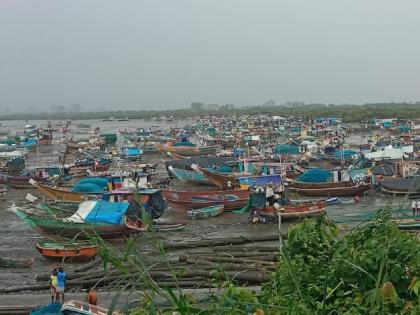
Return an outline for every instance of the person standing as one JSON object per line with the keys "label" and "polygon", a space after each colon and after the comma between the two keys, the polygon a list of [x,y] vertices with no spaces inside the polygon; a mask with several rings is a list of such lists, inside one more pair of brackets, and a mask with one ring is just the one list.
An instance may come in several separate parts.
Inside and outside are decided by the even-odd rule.
{"label": "person standing", "polygon": [[93,288],[89,288],[86,297],[85,301],[89,304],[92,305],[97,305],[97,295]]}
{"label": "person standing", "polygon": [[60,267],[58,268],[57,277],[57,287],[56,287],[58,298],[58,302],[60,302],[60,295],[61,297],[61,302],[63,305],[64,301],[64,296],[66,281],[67,280],[66,278],[67,276],[62,267]]}
{"label": "person standing", "polygon": [[49,281],[50,282],[51,290],[51,303],[57,302],[57,290],[56,292],[57,284],[57,271],[55,268],[51,273]]}

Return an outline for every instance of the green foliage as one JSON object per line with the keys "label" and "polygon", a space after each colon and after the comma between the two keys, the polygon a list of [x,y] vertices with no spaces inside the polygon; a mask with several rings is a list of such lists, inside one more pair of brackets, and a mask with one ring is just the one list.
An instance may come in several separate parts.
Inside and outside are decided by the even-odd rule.
{"label": "green foliage", "polygon": [[[196,301],[193,295],[187,295],[180,288],[170,289],[159,288],[148,273],[150,266],[144,259],[136,245],[137,239],[129,239],[125,250],[121,252],[104,243],[101,253],[103,260],[123,272],[124,276],[121,281],[125,286],[119,285],[118,290],[123,291],[126,287],[142,288],[143,295],[138,305],[130,309],[130,314],[301,314],[420,314],[420,242],[414,235],[398,230],[397,226],[391,223],[389,213],[381,211],[375,219],[355,228],[347,235],[340,235],[337,226],[326,217],[306,220],[290,228],[288,238],[279,252],[279,263],[269,282],[263,285],[261,293],[257,295],[245,288],[238,287],[228,279],[220,265],[216,265],[209,281],[216,289],[209,289],[207,301]],[[176,282],[182,270],[173,270],[161,246],[158,242],[156,248],[160,252]],[[169,307],[157,306],[156,301],[157,296],[164,297],[169,303]]]}
{"label": "green foliage", "polygon": [[149,119],[162,116],[183,119],[195,116],[204,116],[208,115],[217,116],[221,116],[243,114],[249,115],[264,114],[286,116],[292,115],[306,118],[310,118],[332,116],[337,116],[342,118],[344,122],[359,122],[363,120],[374,118],[392,118],[396,117],[412,119],[420,116],[420,103],[408,103],[401,102],[397,103],[382,103],[358,105],[309,104],[305,104],[296,107],[280,106],[254,106],[231,109],[222,108],[220,111],[205,111],[195,112],[190,109],[180,109],[159,111],[153,110],[125,111],[88,112],[76,113],[27,113],[11,114],[0,116],[1,120],[26,119],[87,119],[102,119],[112,117],[118,118],[141,119]]}
{"label": "green foliage", "polygon": [[398,230],[396,226],[390,223],[386,213],[380,215],[376,220],[356,229],[341,239],[336,237],[336,227],[324,218],[310,221],[308,220],[293,228],[289,234],[289,239],[282,251],[280,263],[272,281],[264,285],[260,301],[265,304],[290,306],[289,313],[336,314],[369,314],[374,313],[383,314],[410,313],[414,308],[418,308],[418,294],[420,286],[411,280],[420,273],[420,242],[414,237]]}

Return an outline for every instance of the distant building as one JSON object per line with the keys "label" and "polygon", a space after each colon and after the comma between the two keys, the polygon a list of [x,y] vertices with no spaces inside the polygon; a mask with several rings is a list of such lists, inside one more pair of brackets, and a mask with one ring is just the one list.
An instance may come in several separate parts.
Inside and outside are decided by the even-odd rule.
{"label": "distant building", "polygon": [[221,107],[217,104],[205,104],[203,107],[204,110],[211,111],[218,111],[220,108]]}
{"label": "distant building", "polygon": [[274,100],[270,100],[262,104],[263,107],[271,107],[276,105],[276,102]]}
{"label": "distant building", "polygon": [[293,102],[289,102],[285,103],[285,107],[289,107],[293,108],[306,106],[305,105],[305,103],[304,102],[294,101]]}
{"label": "distant building", "polygon": [[80,104],[72,104],[70,107],[69,113],[70,112],[77,113],[81,112],[81,108]]}
{"label": "distant building", "polygon": [[194,111],[199,111],[203,110],[203,108],[204,104],[201,102],[192,102],[191,105],[191,109]]}
{"label": "distant building", "polygon": [[226,104],[224,105],[219,107],[219,110],[232,110],[234,109],[234,105],[232,104]]}

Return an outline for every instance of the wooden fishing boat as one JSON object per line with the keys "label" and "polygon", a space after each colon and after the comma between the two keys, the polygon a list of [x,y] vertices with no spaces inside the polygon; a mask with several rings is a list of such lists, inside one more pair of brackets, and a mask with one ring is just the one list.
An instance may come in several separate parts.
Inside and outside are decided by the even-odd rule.
{"label": "wooden fishing boat", "polygon": [[369,190],[371,188],[371,184],[369,183],[356,184],[350,181],[335,182],[319,183],[310,183],[294,181],[289,187],[289,190],[303,195],[315,197],[333,197],[352,196],[357,195]]}
{"label": "wooden fishing boat", "polygon": [[254,186],[265,186],[271,184],[277,186],[281,185],[282,181],[281,180],[281,176],[279,175],[256,175],[252,176],[244,176],[235,178],[239,181],[239,182],[241,186],[243,189]]}
{"label": "wooden fishing boat", "polygon": [[88,143],[77,143],[73,141],[68,141],[64,144],[66,144],[66,148],[68,152],[78,152],[80,148],[81,149],[84,149],[88,147]]}
{"label": "wooden fishing boat", "polygon": [[229,188],[228,182],[230,182],[230,184],[231,188],[240,188],[240,182],[235,178],[240,175],[238,174],[234,174],[218,173],[210,171],[204,168],[198,167],[198,168],[210,182],[222,189],[227,189],[228,186]]}
{"label": "wooden fishing boat", "polygon": [[37,205],[36,204],[36,208],[46,212],[50,215],[53,216],[57,216],[61,217],[70,216],[75,213],[78,209],[80,204],[80,202],[68,201],[52,201],[48,202],[43,202]]}
{"label": "wooden fishing boat", "polygon": [[30,179],[40,181],[42,182],[47,180],[49,176],[44,177],[24,176],[12,176],[8,178],[8,183],[11,187],[15,188],[26,189],[30,189],[34,188],[34,186],[30,184]]}
{"label": "wooden fishing boat", "polygon": [[198,156],[202,155],[215,154],[217,149],[217,146],[205,146],[201,147],[179,146],[174,146],[166,144],[156,143],[155,145],[157,149],[161,152],[166,154],[168,152],[177,154],[183,156]]}
{"label": "wooden fishing boat", "polygon": [[387,194],[396,195],[400,195],[404,196],[408,194],[414,194],[412,195],[419,194],[420,192],[420,182],[417,181],[413,178],[399,178],[401,179],[396,179],[384,180],[380,182],[381,191]]}
{"label": "wooden fishing boat", "polygon": [[98,246],[95,244],[91,244],[84,242],[72,242],[68,244],[59,242],[45,241],[36,244],[37,250],[45,257],[57,259],[67,258],[78,259],[78,260],[87,259],[96,255],[98,251]]}
{"label": "wooden fishing boat", "polygon": [[0,185],[2,185],[6,184],[8,180],[8,176],[3,174],[0,174]]}
{"label": "wooden fishing boat", "polygon": [[213,205],[215,206],[211,206],[199,209],[193,210],[191,210],[187,212],[188,216],[192,217],[193,218],[205,218],[214,217],[219,215],[224,212],[224,206],[222,205]]}
{"label": "wooden fishing boat", "polygon": [[170,152],[169,151],[167,155],[171,157],[176,160],[183,160],[188,159],[191,157],[180,155],[181,154],[177,154],[173,152],[172,153]]}
{"label": "wooden fishing boat", "polygon": [[115,311],[111,312],[107,309],[94,305],[88,304],[84,302],[73,300],[71,300],[65,303],[64,303],[60,311],[64,314],[85,315],[103,315],[112,314],[110,315],[116,314],[114,315],[121,314]]}
{"label": "wooden fishing boat", "polygon": [[212,184],[210,181],[202,172],[198,171],[193,171],[181,169],[177,169],[171,166],[168,166],[168,172],[174,177],[180,181],[185,183],[189,183],[203,185],[207,185]]}
{"label": "wooden fishing boat", "polygon": [[165,199],[172,204],[184,207],[188,209],[196,209],[216,205],[223,205],[225,210],[232,210],[241,208],[248,202],[250,190],[239,190],[215,191],[194,192],[182,191],[163,190],[162,194]]}
{"label": "wooden fishing boat", "polygon": [[264,191],[255,192],[251,193],[248,204],[243,208],[234,213],[245,213],[250,210],[257,213],[257,214],[277,219],[278,213],[280,212],[282,220],[292,220],[317,216],[322,215],[325,211],[326,204],[324,200],[293,201],[293,202],[287,199],[279,199],[268,202]]}
{"label": "wooden fishing boat", "polygon": [[73,237],[76,235],[84,236],[84,234],[97,234],[104,238],[115,238],[130,234],[137,231],[126,226],[125,221],[125,215],[119,224],[103,223],[104,222],[97,223],[75,222],[66,221],[64,218],[54,217],[43,214],[42,211],[32,211],[20,209],[14,209],[15,214],[22,219],[27,224],[41,233],[49,235],[51,234],[66,237]]}
{"label": "wooden fishing boat", "polygon": [[0,183],[0,198],[3,197],[5,197],[7,194],[7,189],[5,185],[1,185]]}
{"label": "wooden fishing boat", "polygon": [[75,201],[80,202],[87,199],[93,195],[85,195],[81,193],[75,192],[71,192],[67,190],[60,188],[56,188],[45,185],[38,183],[35,181],[30,181],[31,185],[35,186],[41,194],[55,200],[68,201]]}
{"label": "wooden fishing boat", "polygon": [[[325,201],[312,201],[314,202],[292,203],[280,206],[279,210],[282,220],[295,220],[299,219],[319,216],[325,212]],[[272,215],[275,214],[274,206],[270,206],[259,209],[261,213]]]}
{"label": "wooden fishing boat", "polygon": [[402,219],[395,219],[391,220],[391,222],[397,225],[399,229],[404,230],[419,230],[420,228],[420,218],[406,218]]}
{"label": "wooden fishing boat", "polygon": [[53,135],[53,131],[51,128],[47,128],[42,130],[40,135],[39,136],[38,143],[42,145],[48,145],[52,143]]}

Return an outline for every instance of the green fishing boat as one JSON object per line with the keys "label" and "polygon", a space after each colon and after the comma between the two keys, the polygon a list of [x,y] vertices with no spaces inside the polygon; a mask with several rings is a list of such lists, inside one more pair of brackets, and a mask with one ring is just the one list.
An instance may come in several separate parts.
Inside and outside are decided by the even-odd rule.
{"label": "green fishing boat", "polygon": [[[65,237],[73,237],[77,235],[83,236],[85,234],[96,234],[106,238],[111,238],[120,237],[137,231],[127,226],[125,214],[123,214],[128,206],[128,202],[126,205],[122,204],[121,207],[127,207],[121,211],[116,208],[120,205],[115,204],[114,206],[107,202],[105,206],[95,203],[89,204],[81,204],[78,211],[69,217],[65,218],[52,215],[47,211],[43,211],[39,209],[30,210],[16,209],[14,211],[18,217],[30,226],[43,234],[48,234],[59,235]],[[108,218],[104,217],[102,213],[111,213],[106,207],[110,208],[116,214],[110,214]],[[99,216],[103,217],[94,217],[89,221],[89,213]]]}
{"label": "green fishing boat", "polygon": [[61,217],[70,216],[78,210],[80,204],[81,203],[77,202],[55,201],[57,202],[45,203],[41,203],[36,206],[39,209],[48,213],[48,215]]}
{"label": "green fishing boat", "polygon": [[117,134],[115,133],[103,133],[98,136],[106,142],[106,144],[115,144],[117,140]]}
{"label": "green fishing boat", "polygon": [[219,215],[224,212],[224,206],[222,203],[221,205],[217,205],[201,208],[202,209],[191,210],[187,212],[188,216],[189,216],[193,218],[205,218],[214,217]]}

